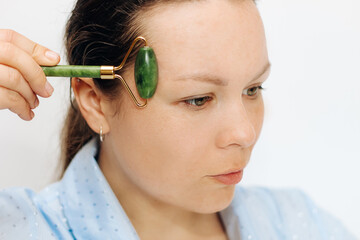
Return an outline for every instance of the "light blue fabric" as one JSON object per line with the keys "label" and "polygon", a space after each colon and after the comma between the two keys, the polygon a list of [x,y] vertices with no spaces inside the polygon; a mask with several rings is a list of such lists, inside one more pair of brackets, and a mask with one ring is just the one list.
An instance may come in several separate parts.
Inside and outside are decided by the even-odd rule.
{"label": "light blue fabric", "polygon": [[[28,189],[18,188],[7,189],[0,192],[0,240],[38,239],[44,240],[53,239],[98,239],[139,240],[135,230],[104,177],[94,157],[97,151],[97,145],[94,138],[80,150],[68,168],[62,180],[49,186],[38,194]],[[351,240],[356,239],[348,233],[341,223],[318,208],[314,204],[308,197],[298,190],[272,190],[265,188],[249,188],[237,187],[234,199],[231,205],[220,213],[230,240],[248,239],[257,240],[279,240],[283,239],[302,240]]]}

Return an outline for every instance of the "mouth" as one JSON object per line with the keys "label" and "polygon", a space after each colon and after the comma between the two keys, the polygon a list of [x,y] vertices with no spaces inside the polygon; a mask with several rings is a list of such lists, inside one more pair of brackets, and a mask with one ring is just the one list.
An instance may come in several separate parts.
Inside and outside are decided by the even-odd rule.
{"label": "mouth", "polygon": [[227,173],[218,175],[214,175],[210,176],[212,178],[223,184],[228,185],[234,185],[240,182],[243,176],[243,169],[235,171],[234,171]]}

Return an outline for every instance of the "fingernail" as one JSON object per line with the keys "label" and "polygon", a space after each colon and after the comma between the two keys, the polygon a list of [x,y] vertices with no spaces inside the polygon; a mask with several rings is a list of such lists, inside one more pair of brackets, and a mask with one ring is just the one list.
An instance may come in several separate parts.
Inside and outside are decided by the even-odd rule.
{"label": "fingernail", "polygon": [[40,100],[36,99],[34,104],[34,108],[38,107],[39,103],[39,101]]}
{"label": "fingernail", "polygon": [[33,111],[30,112],[31,116],[31,119],[33,119],[35,115]]}
{"label": "fingernail", "polygon": [[47,81],[45,85],[45,88],[49,96],[51,96],[54,90],[53,88],[48,81]]}
{"label": "fingernail", "polygon": [[59,56],[58,54],[52,51],[48,50],[45,52],[45,55],[48,59],[53,61],[54,60],[58,60]]}

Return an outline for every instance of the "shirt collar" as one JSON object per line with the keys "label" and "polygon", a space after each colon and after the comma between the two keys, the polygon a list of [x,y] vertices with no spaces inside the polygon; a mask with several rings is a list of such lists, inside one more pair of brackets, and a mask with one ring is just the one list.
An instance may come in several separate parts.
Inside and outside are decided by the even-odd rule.
{"label": "shirt collar", "polygon": [[65,215],[72,232],[77,239],[109,239],[132,240],[140,240],[124,210],[118,201],[100,169],[95,158],[97,152],[98,146],[96,139],[94,138],[81,149],[74,158],[67,169],[61,182],[62,190],[60,193],[60,200],[63,205]]}

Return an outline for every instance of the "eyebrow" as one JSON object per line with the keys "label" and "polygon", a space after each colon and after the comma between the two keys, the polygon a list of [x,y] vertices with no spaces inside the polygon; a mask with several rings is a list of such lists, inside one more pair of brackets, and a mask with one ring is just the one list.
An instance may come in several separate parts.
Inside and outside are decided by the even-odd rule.
{"label": "eyebrow", "polygon": [[[185,75],[180,77],[175,80],[177,81],[181,81],[188,80],[188,79],[196,81],[205,82],[220,86],[227,86],[228,84],[228,82],[223,80],[222,79],[212,75],[206,74],[188,74],[190,75]],[[268,62],[262,69],[262,71],[253,78],[250,82],[253,82],[257,80],[263,76],[271,68],[271,64]]]}

